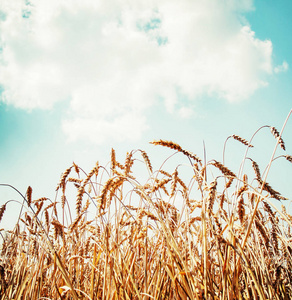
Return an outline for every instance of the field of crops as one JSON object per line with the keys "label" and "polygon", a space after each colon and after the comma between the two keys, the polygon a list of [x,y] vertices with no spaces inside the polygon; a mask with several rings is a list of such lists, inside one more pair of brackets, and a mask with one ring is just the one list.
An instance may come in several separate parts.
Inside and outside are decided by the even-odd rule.
{"label": "field of crops", "polygon": [[[163,165],[155,171],[146,151],[137,150],[127,153],[123,164],[116,159],[116,152],[112,149],[110,162],[107,166],[95,165],[88,174],[74,162],[63,174],[57,187],[55,200],[46,198],[34,199],[32,188],[28,187],[25,195],[18,194],[23,203],[19,213],[19,220],[12,231],[1,230],[2,244],[0,260],[0,299],[140,299],[292,299],[292,217],[284,207],[289,201],[277,191],[266,181],[274,156],[264,172],[249,155],[253,143],[233,134],[225,142],[241,143],[246,152],[237,175],[222,162],[211,160],[207,162],[173,142],[162,140],[150,142],[155,146],[162,146],[173,152],[184,163],[171,170],[165,169]],[[276,143],[275,149],[281,147],[284,154],[277,158],[292,163],[292,156],[287,154],[284,142],[276,128],[270,127]],[[148,177],[140,180],[135,173],[135,168],[144,169]],[[8,201],[0,207],[0,220],[9,205]],[[189,178],[184,172],[184,168],[188,168]]]}

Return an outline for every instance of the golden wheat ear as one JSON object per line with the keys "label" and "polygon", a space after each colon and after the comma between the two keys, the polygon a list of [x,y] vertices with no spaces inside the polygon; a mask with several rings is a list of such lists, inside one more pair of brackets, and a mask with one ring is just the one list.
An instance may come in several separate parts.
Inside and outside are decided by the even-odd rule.
{"label": "golden wheat ear", "polygon": [[26,195],[27,201],[28,206],[31,206],[32,200],[32,188],[30,185],[27,189]]}
{"label": "golden wheat ear", "polygon": [[284,142],[278,131],[275,127],[270,126],[270,128],[271,132],[276,139],[278,139],[278,142],[280,146],[284,151],[286,150]]}
{"label": "golden wheat ear", "polygon": [[153,173],[153,168],[150,160],[149,157],[145,151],[140,150],[142,156],[147,166],[151,173]]}
{"label": "golden wheat ear", "polygon": [[0,223],[2,219],[6,208],[6,203],[4,204],[0,207]]}
{"label": "golden wheat ear", "polygon": [[215,160],[212,161],[214,162],[210,163],[213,165],[221,171],[223,175],[233,177],[231,178],[236,178],[235,172],[234,174],[230,169],[229,169],[221,163]]}
{"label": "golden wheat ear", "polygon": [[244,145],[248,146],[249,147],[254,147],[253,145],[249,144],[250,143],[246,140],[237,135],[232,135],[231,137],[236,140],[243,144]]}
{"label": "golden wheat ear", "polygon": [[257,181],[260,182],[262,181],[261,176],[259,165],[254,161],[252,159],[248,158],[249,159],[252,161],[252,167],[255,173]]}
{"label": "golden wheat ear", "polygon": [[59,183],[56,189],[57,192],[60,189],[58,188],[62,188],[64,192],[65,188],[65,183],[68,176],[71,171],[72,167],[72,166],[68,168],[67,168],[63,174],[62,175]]}
{"label": "golden wheat ear", "polygon": [[178,144],[174,142],[170,141],[163,140],[159,139],[161,140],[155,140],[149,143],[155,145],[159,145],[170,148],[171,149],[175,150],[182,153],[188,157],[193,159],[197,162],[201,164],[201,159],[196,156],[196,155],[191,152],[187,150],[185,150]]}

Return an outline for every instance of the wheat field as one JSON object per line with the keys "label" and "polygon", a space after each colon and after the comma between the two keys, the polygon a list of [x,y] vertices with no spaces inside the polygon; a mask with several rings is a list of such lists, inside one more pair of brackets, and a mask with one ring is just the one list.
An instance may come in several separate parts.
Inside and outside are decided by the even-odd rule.
{"label": "wheat field", "polygon": [[[111,151],[110,163],[106,166],[96,164],[88,174],[74,162],[62,175],[56,189],[56,198],[52,200],[47,198],[33,199],[32,187],[28,187],[25,195],[19,194],[22,203],[18,221],[13,230],[1,230],[2,243],[0,261],[0,299],[101,299],[105,300],[122,299],[148,300],[155,299],[292,299],[292,217],[286,210],[285,204],[290,202],[266,181],[273,157],[264,173],[257,163],[249,155],[252,139],[248,141],[236,135],[231,135],[226,141],[240,144],[246,151],[238,173],[233,172],[222,162],[215,160],[205,162],[196,155],[171,141],[159,140],[151,142],[155,146],[168,148],[187,165],[190,176],[184,175],[184,168],[180,165],[171,170],[166,170],[163,166],[154,171],[147,153],[141,149],[127,153],[123,164],[117,160],[115,149]],[[292,163],[292,156],[287,154],[282,136],[275,127],[268,127],[275,138],[276,148],[281,147],[284,154],[277,158]],[[145,169],[148,177],[140,180],[135,173],[135,166]],[[0,221],[9,205],[8,200],[0,209]]]}

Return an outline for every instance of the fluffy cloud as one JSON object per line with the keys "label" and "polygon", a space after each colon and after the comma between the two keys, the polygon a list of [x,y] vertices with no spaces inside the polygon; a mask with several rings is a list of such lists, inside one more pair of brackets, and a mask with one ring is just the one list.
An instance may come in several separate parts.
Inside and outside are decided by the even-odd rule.
{"label": "fluffy cloud", "polygon": [[276,73],[285,72],[288,70],[289,66],[287,62],[285,60],[282,64],[282,65],[277,66],[274,68],[274,72]]}
{"label": "fluffy cloud", "polygon": [[265,76],[286,68],[286,64],[275,69],[272,63],[272,41],[257,39],[247,22],[241,17],[239,13],[253,9],[252,1],[228,1],[154,0],[150,1],[134,0],[123,1],[119,0],[98,1],[94,0],[57,0],[45,1],[3,0],[2,11],[0,15],[2,52],[1,56],[0,83],[3,90],[2,101],[24,109],[51,108],[56,102],[69,99],[68,115],[64,117],[63,128],[71,141],[82,137],[97,142],[103,142],[105,138],[124,139],[138,138],[149,126],[144,113],[162,98],[168,111],[184,118],[192,115],[190,103],[205,94],[218,96],[231,102],[243,100],[248,97],[257,89],[266,84]]}

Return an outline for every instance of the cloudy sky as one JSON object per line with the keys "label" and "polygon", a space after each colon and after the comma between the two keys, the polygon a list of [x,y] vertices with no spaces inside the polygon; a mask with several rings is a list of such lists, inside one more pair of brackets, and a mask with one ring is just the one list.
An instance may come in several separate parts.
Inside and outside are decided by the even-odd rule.
{"label": "cloudy sky", "polygon": [[[284,121],[292,106],[292,41],[290,37],[292,28],[292,2],[288,0],[226,0],[222,1],[210,0],[82,0],[2,0],[0,8],[0,182],[12,184],[24,193],[28,185],[32,186],[35,197],[47,196],[53,198],[60,175],[73,161],[89,171],[97,160],[104,164],[108,161],[111,148],[116,148],[118,158],[123,160],[127,151],[140,148],[147,151],[157,164],[172,152],[153,147],[147,143],[155,138],[173,140],[202,157],[204,141],[208,158],[221,160],[224,141],[229,135],[237,134],[248,140],[261,125],[272,125],[280,130]],[[268,130],[263,130],[254,141],[256,148],[254,155],[260,159],[264,168],[270,158],[274,145],[274,140]],[[281,166],[283,178],[279,181],[279,169],[275,168],[278,176],[271,177],[285,196],[291,196],[292,166]],[[244,152],[231,142],[226,152],[227,164],[239,164],[236,160]],[[292,119],[283,134],[288,154],[292,154]],[[2,187],[0,203],[6,201],[10,194]]]}

